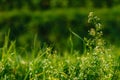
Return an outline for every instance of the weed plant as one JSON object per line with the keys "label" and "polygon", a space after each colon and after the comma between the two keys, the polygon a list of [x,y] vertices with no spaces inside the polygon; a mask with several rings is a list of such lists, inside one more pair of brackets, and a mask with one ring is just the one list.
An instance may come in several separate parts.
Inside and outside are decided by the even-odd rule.
{"label": "weed plant", "polygon": [[[74,52],[73,54],[69,54],[65,52],[64,51],[64,55],[62,56],[59,55],[59,52],[55,51],[54,50],[53,52],[51,47],[46,47],[40,48],[36,47],[36,38],[35,36],[32,52],[31,50],[31,55],[33,56],[29,56],[30,54],[26,55],[26,58],[21,56],[20,54],[16,48],[15,43],[15,41],[11,42],[9,40],[9,35],[5,37],[5,42],[3,47],[1,48],[0,49],[0,80],[120,80],[120,58],[118,58],[116,59],[113,54],[111,54],[113,51],[109,49],[109,48],[105,46],[106,44],[104,40],[102,38],[103,33],[102,32],[102,26],[100,22],[100,19],[96,16],[91,11],[88,17],[88,23],[93,27],[90,27],[89,33],[89,37],[87,38],[82,39],[79,35],[75,34],[75,32],[71,31],[73,34],[83,40],[84,44],[84,53],[81,57],[78,52]],[[10,42],[10,46],[9,44]]]}
{"label": "weed plant", "polygon": [[105,42],[102,38],[103,33],[102,32],[102,26],[100,22],[100,19],[96,16],[95,16],[93,12],[90,12],[89,16],[88,17],[88,23],[92,26],[88,32],[89,32],[89,36],[88,40],[87,38],[84,38],[84,40],[86,43],[87,51],[85,56],[84,54],[81,58],[81,63],[80,68],[81,66],[81,71],[79,77],[80,75],[80,79],[81,79],[85,80],[83,79],[96,80],[111,80],[113,77],[114,71],[114,67],[115,63],[114,62],[113,57],[108,48],[105,47],[106,43]]}

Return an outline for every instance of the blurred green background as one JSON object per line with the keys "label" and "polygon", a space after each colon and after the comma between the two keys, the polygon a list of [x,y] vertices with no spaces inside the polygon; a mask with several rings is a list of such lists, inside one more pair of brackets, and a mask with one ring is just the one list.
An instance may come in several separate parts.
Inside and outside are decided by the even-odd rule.
{"label": "blurred green background", "polygon": [[[35,35],[38,37],[36,41],[38,48],[40,43],[42,46],[45,42],[47,45],[51,45],[60,51],[70,50],[72,45],[75,50],[80,50],[82,53],[83,46],[82,41],[81,41],[69,32],[69,28],[70,28],[79,35],[83,38],[87,35],[89,27],[88,23],[87,22],[88,17],[87,17],[89,12],[91,11],[95,12],[96,15],[101,18],[101,22],[103,23],[104,38],[109,42],[114,45],[119,47],[120,39],[120,0],[0,0],[0,47],[2,47],[4,42],[4,38],[5,36],[8,32],[9,29],[10,31],[10,36],[9,36],[12,41],[16,40],[16,45],[18,48],[22,46],[23,47],[28,49],[32,48],[33,42]],[[72,41],[71,39],[72,36]]]}

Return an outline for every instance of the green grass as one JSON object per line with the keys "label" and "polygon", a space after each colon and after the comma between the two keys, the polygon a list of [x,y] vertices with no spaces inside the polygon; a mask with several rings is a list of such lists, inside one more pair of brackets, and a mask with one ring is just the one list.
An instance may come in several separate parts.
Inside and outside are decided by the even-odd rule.
{"label": "green grass", "polygon": [[[102,29],[100,25],[99,19],[91,12],[88,20],[89,24],[93,26],[92,27],[89,32],[89,38],[86,38],[83,40],[85,44],[84,43],[86,52],[82,55],[79,54],[79,51],[74,51],[71,47],[71,51],[72,50],[70,54],[67,52],[61,53],[64,55],[60,55],[60,53],[56,50],[53,51],[52,47],[49,47],[45,46],[42,48],[37,47],[36,44],[36,40],[37,36],[35,36],[33,44],[31,51],[24,50],[24,54],[19,52],[23,52],[18,50],[15,44],[15,41],[9,41],[9,32],[8,34],[5,38],[4,46],[1,48],[0,49],[0,80],[120,80],[120,58],[119,56],[115,56],[114,53],[113,49],[111,49],[111,47],[106,46],[105,42],[102,38],[102,33],[101,35]],[[74,35],[79,38],[81,38],[80,36],[75,33],[76,32],[71,31],[73,35]],[[73,43],[72,43],[72,39],[70,44],[75,44]]]}

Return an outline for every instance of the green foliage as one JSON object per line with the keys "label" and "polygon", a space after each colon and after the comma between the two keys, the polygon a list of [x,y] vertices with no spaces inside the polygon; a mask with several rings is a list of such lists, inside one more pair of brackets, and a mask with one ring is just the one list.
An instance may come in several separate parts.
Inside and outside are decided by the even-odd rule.
{"label": "green foliage", "polygon": [[[8,28],[10,28],[11,31],[10,36],[10,40],[16,40],[16,44],[20,46],[25,46],[27,49],[30,46],[31,46],[32,40],[34,35],[36,34],[38,35],[38,39],[42,41],[43,42],[47,42],[47,43],[51,42],[55,42],[56,43],[56,47],[61,50],[64,49],[66,49],[67,45],[65,44],[64,43],[65,40],[66,42],[69,36],[69,32],[68,29],[69,25],[69,23],[71,27],[72,25],[76,27],[76,29],[78,24],[78,27],[81,22],[81,26],[83,25],[83,20],[82,22],[81,18],[84,18],[85,15],[82,13],[78,14],[77,10],[74,11],[70,9],[69,11],[61,11],[63,10],[54,11],[54,14],[53,11],[41,12],[32,12],[32,14],[31,15],[31,11],[19,11],[21,12],[13,11],[8,14],[9,15],[5,14],[1,14],[0,21],[1,30],[0,30],[2,34],[0,36],[3,39],[3,37]],[[82,29],[84,27],[80,27],[81,29],[80,29],[83,33]],[[1,46],[4,41],[2,40],[1,41]],[[61,46],[63,46],[65,47],[61,49]],[[27,45],[26,45],[26,43],[29,44],[31,45]],[[79,20],[77,21],[77,23],[75,19]],[[69,12],[70,14],[67,13]],[[72,11],[72,15],[71,13]],[[85,22],[84,23],[85,25]]]}
{"label": "green foliage", "polygon": [[[33,41],[33,46],[32,51],[26,51],[27,54],[23,57],[18,51],[16,48],[15,43],[15,41],[9,43],[9,32],[8,34],[5,38],[5,42],[3,47],[0,50],[0,56],[1,54],[0,61],[0,79],[3,80],[40,80],[38,79],[45,80],[69,80],[67,79],[74,80],[119,80],[120,78],[120,57],[114,57],[113,51],[109,50],[109,48],[105,46],[105,43],[103,39],[101,34],[102,30],[101,23],[99,22],[99,18],[95,16],[93,12],[90,12],[88,21],[90,26],[91,25],[92,23],[92,28],[90,27],[89,36],[89,37],[85,39],[85,43],[88,48],[86,48],[86,53],[81,56],[79,54],[77,51],[72,54],[71,54],[64,52],[65,53],[61,56],[58,51],[52,51],[54,50],[50,47],[47,47],[45,46],[41,48],[38,48],[36,41],[37,41],[37,34],[35,37]],[[73,34],[78,36],[79,37],[78,35],[73,33]]]}
{"label": "green foliage", "polygon": [[[30,45],[31,47],[32,40],[35,34],[39,35],[38,36],[38,40],[49,43],[54,42],[56,47],[61,50],[64,49],[66,50],[69,46],[63,43],[69,39],[69,33],[70,35],[68,28],[70,28],[83,38],[85,36],[87,36],[87,32],[90,27],[86,21],[87,20],[86,15],[87,17],[88,10],[78,9],[59,9],[57,10],[52,10],[40,12],[41,11],[32,12],[28,10],[22,11],[22,10],[20,11],[16,10],[8,12],[0,13],[0,46],[2,47],[4,40],[4,38],[5,32],[9,31],[6,29],[10,28],[11,30],[10,36],[10,40],[16,40],[16,44],[20,46],[25,46],[27,49]],[[95,12],[99,13],[98,14],[103,20],[104,26],[103,24],[104,30],[103,29],[104,34],[104,38],[110,40],[112,44],[117,43],[118,47],[119,46],[118,41],[119,43],[120,36],[118,36],[120,27],[120,20],[119,16],[120,12],[119,10],[120,8],[119,6],[111,9],[101,9]],[[83,48],[79,45],[82,45],[82,42],[77,38],[72,37],[74,38],[73,41],[74,43],[73,48],[77,50],[78,50]],[[64,45],[64,48],[60,48],[63,47]],[[27,42],[27,46],[26,44]]]}
{"label": "green foliage", "polygon": [[89,22],[92,26],[92,27],[89,32],[90,37],[89,39],[85,38],[87,49],[88,50],[86,55],[82,57],[81,71],[82,71],[80,75],[81,78],[83,79],[87,78],[86,79],[94,80],[92,79],[97,80],[107,80],[105,79],[109,80],[113,78],[114,70],[114,68],[115,64],[112,56],[107,48],[105,48],[105,43],[101,36],[102,36],[102,31],[100,20],[97,16],[95,16],[93,12],[90,12],[89,17],[88,15],[89,20],[88,18],[88,24]]}
{"label": "green foliage", "polygon": [[5,0],[1,0],[0,3],[0,11],[6,11],[10,10],[19,9],[19,10],[21,9],[25,9],[34,10],[32,11],[37,10],[45,10],[57,8],[69,8],[73,7],[71,8],[75,7],[73,8],[85,7],[89,7],[102,8],[106,6],[109,7],[113,7],[115,5],[119,5],[120,3],[120,1],[118,0],[99,0],[101,1],[95,0],[73,0],[75,1],[71,0],[63,0],[65,1],[59,0],[23,0],[25,1],[21,0],[10,0],[12,1]]}

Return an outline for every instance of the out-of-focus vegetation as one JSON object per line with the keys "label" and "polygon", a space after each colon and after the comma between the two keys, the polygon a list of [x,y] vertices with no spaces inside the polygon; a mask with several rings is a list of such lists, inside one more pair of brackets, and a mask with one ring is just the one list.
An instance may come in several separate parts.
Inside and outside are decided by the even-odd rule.
{"label": "out-of-focus vegetation", "polygon": [[[19,54],[23,52],[21,51],[20,53],[19,49],[17,49],[15,41],[9,41],[9,31],[8,33],[5,37],[4,44],[2,48],[0,48],[0,79],[3,80],[70,80],[68,79],[73,80],[119,80],[120,78],[120,57],[113,54],[113,53],[117,52],[111,49],[111,47],[106,47],[106,43],[102,37],[103,35],[102,30],[102,26],[100,20],[97,16],[95,16],[93,12],[90,12],[89,16],[88,17],[88,24],[90,28],[89,32],[88,33],[88,37],[86,37],[83,39],[84,45],[84,54],[82,55],[80,55],[78,51],[71,51],[71,53],[66,53],[65,51],[63,55],[59,55],[59,52],[52,49],[52,47],[49,47],[44,45],[44,47],[38,47],[37,44],[36,39],[37,41],[37,36],[34,38],[32,47],[31,51],[25,50],[26,53],[22,54]],[[80,41],[81,37],[69,28],[70,32],[74,35],[79,38]],[[72,48],[72,44],[71,46],[71,50]]]}
{"label": "out-of-focus vegetation", "polygon": [[[120,43],[120,35],[119,37],[120,29],[120,0],[0,0],[0,79],[3,80],[61,80],[69,80],[67,79],[74,80],[120,80],[120,49],[119,51]],[[95,12],[101,19],[101,20],[92,13]],[[89,15],[87,14],[91,11],[94,11],[91,13]]]}
{"label": "out-of-focus vegetation", "polygon": [[25,1],[21,0],[10,0],[12,1],[5,0],[1,0],[0,3],[0,10],[2,11],[16,9],[20,9],[24,8],[32,10],[46,10],[56,8],[69,8],[74,7],[72,8],[81,7],[87,7],[85,8],[89,7],[93,7],[98,8],[108,7],[108,8],[112,7],[116,5],[119,5],[120,3],[120,1],[118,0],[99,0],[101,1],[95,0],[63,0],[65,1],[59,0],[23,0]]}
{"label": "out-of-focus vegetation", "polygon": [[120,36],[118,35],[119,33],[120,27],[120,10],[119,12],[120,7],[120,5],[119,7],[120,1],[118,0],[99,0],[101,1],[95,0],[63,0],[65,1],[59,0],[11,0],[12,1],[5,0],[1,0],[0,3],[0,41],[1,47],[3,46],[4,38],[3,39],[4,36],[8,31],[10,28],[10,40],[16,40],[17,47],[18,46],[23,46],[26,48],[31,48],[30,46],[33,44],[30,44],[34,41],[32,40],[35,35],[37,35],[38,39],[38,45],[40,40],[43,44],[44,42],[51,46],[51,43],[53,47],[54,45],[60,51],[68,50],[69,52],[70,46],[70,40],[71,36],[74,43],[73,47],[77,50],[82,50],[83,45],[82,41],[78,41],[80,40],[71,34],[68,29],[70,28],[78,34],[83,38],[86,36],[89,26],[86,21],[87,19],[86,17],[89,11],[94,11],[98,14],[97,15],[101,17],[102,21],[104,24],[104,36],[107,40],[112,42],[112,44],[118,44],[119,42]]}

